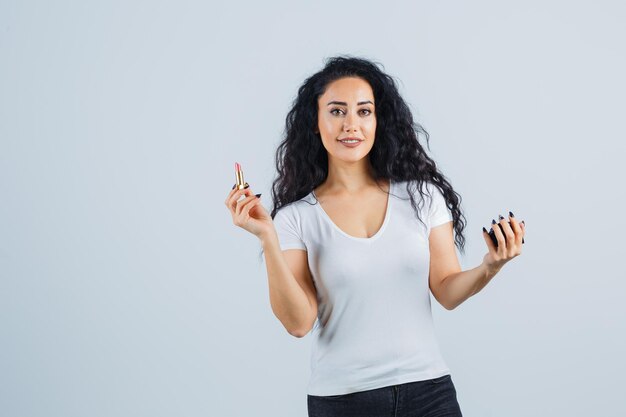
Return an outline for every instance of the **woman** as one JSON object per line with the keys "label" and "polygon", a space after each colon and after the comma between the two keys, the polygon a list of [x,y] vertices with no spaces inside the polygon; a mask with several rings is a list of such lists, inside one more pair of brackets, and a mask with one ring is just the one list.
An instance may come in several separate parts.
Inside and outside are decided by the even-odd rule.
{"label": "woman", "polygon": [[286,137],[278,148],[276,160],[278,176],[273,185],[274,207],[270,216],[250,187],[231,191],[225,203],[231,211],[234,223],[260,238],[267,269],[272,310],[289,333],[301,338],[313,329],[315,337],[311,360],[311,377],[308,389],[308,416],[461,416],[450,372],[439,351],[433,328],[429,292],[449,311],[482,289],[507,262],[520,254],[524,227],[509,211],[509,219],[500,216],[499,227],[492,228],[498,243],[497,248],[484,226],[482,231],[488,250],[480,267],[461,272],[454,244],[464,253],[464,223],[459,197],[418,141],[418,133],[428,134],[414,121],[407,105],[400,96],[393,79],[368,60],[346,56],[330,58],[324,68],[304,82],[286,119]]}

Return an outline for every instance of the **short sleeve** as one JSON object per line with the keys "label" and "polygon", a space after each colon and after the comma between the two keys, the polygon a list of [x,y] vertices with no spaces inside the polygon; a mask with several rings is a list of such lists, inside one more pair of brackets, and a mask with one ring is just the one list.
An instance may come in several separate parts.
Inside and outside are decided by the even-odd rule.
{"label": "short sleeve", "polygon": [[278,210],[273,220],[278,237],[281,250],[294,249],[301,249],[306,250],[306,246],[302,239],[299,224],[299,218],[294,211],[293,203]]}
{"label": "short sleeve", "polygon": [[444,197],[438,187],[432,184],[430,189],[432,197],[432,202],[430,208],[429,214],[429,218],[430,228],[432,228],[453,220],[453,217],[450,210],[448,208]]}

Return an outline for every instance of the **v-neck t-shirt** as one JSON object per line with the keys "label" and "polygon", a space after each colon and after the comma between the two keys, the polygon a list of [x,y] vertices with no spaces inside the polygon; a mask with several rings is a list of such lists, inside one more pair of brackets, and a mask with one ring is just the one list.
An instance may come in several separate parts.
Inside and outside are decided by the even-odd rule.
{"label": "v-neck t-shirt", "polygon": [[427,193],[420,207],[421,194],[416,191],[414,197],[425,225],[417,219],[406,189],[406,181],[396,182],[391,180],[384,221],[379,230],[369,238],[351,236],[338,227],[324,210],[313,192],[299,200],[282,207],[275,213],[274,223],[282,250],[305,249],[312,278],[317,292],[318,316],[311,332],[314,337],[311,354],[311,374],[307,390],[308,394],[319,396],[340,395],[404,383],[431,379],[449,374],[449,370],[440,352],[433,325],[429,285],[429,271],[430,257],[428,236],[432,228],[454,219],[439,189],[431,183],[424,183]]}

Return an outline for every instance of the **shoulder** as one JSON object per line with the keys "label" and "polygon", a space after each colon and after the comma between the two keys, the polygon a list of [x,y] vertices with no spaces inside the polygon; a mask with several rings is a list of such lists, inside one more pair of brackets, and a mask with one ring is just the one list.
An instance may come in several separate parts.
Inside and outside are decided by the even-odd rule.
{"label": "shoulder", "polygon": [[304,197],[299,200],[288,203],[279,208],[276,213],[276,217],[280,216],[293,217],[291,218],[297,217],[298,218],[309,215],[311,208],[316,202],[314,198],[311,193]]}
{"label": "shoulder", "polygon": [[441,194],[437,186],[431,181],[423,181],[419,189],[417,180],[403,180],[401,181],[394,181],[392,187],[395,196],[404,199],[408,199],[410,194],[417,200],[424,199],[429,200],[438,193]]}

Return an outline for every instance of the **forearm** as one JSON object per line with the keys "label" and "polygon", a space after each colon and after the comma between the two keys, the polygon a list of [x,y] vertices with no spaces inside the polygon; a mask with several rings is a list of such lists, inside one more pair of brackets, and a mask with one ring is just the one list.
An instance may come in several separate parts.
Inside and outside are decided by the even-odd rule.
{"label": "forearm", "polygon": [[499,270],[490,269],[482,262],[478,267],[468,270],[459,272],[446,277],[441,284],[441,292],[444,303],[442,303],[447,309],[452,310],[469,298],[482,290],[498,272]]}
{"label": "forearm", "polygon": [[308,327],[312,314],[312,308],[305,292],[298,283],[290,269],[283,255],[276,232],[274,232],[261,239],[267,271],[269,287],[270,302],[273,312],[290,334],[298,336],[300,332]]}

